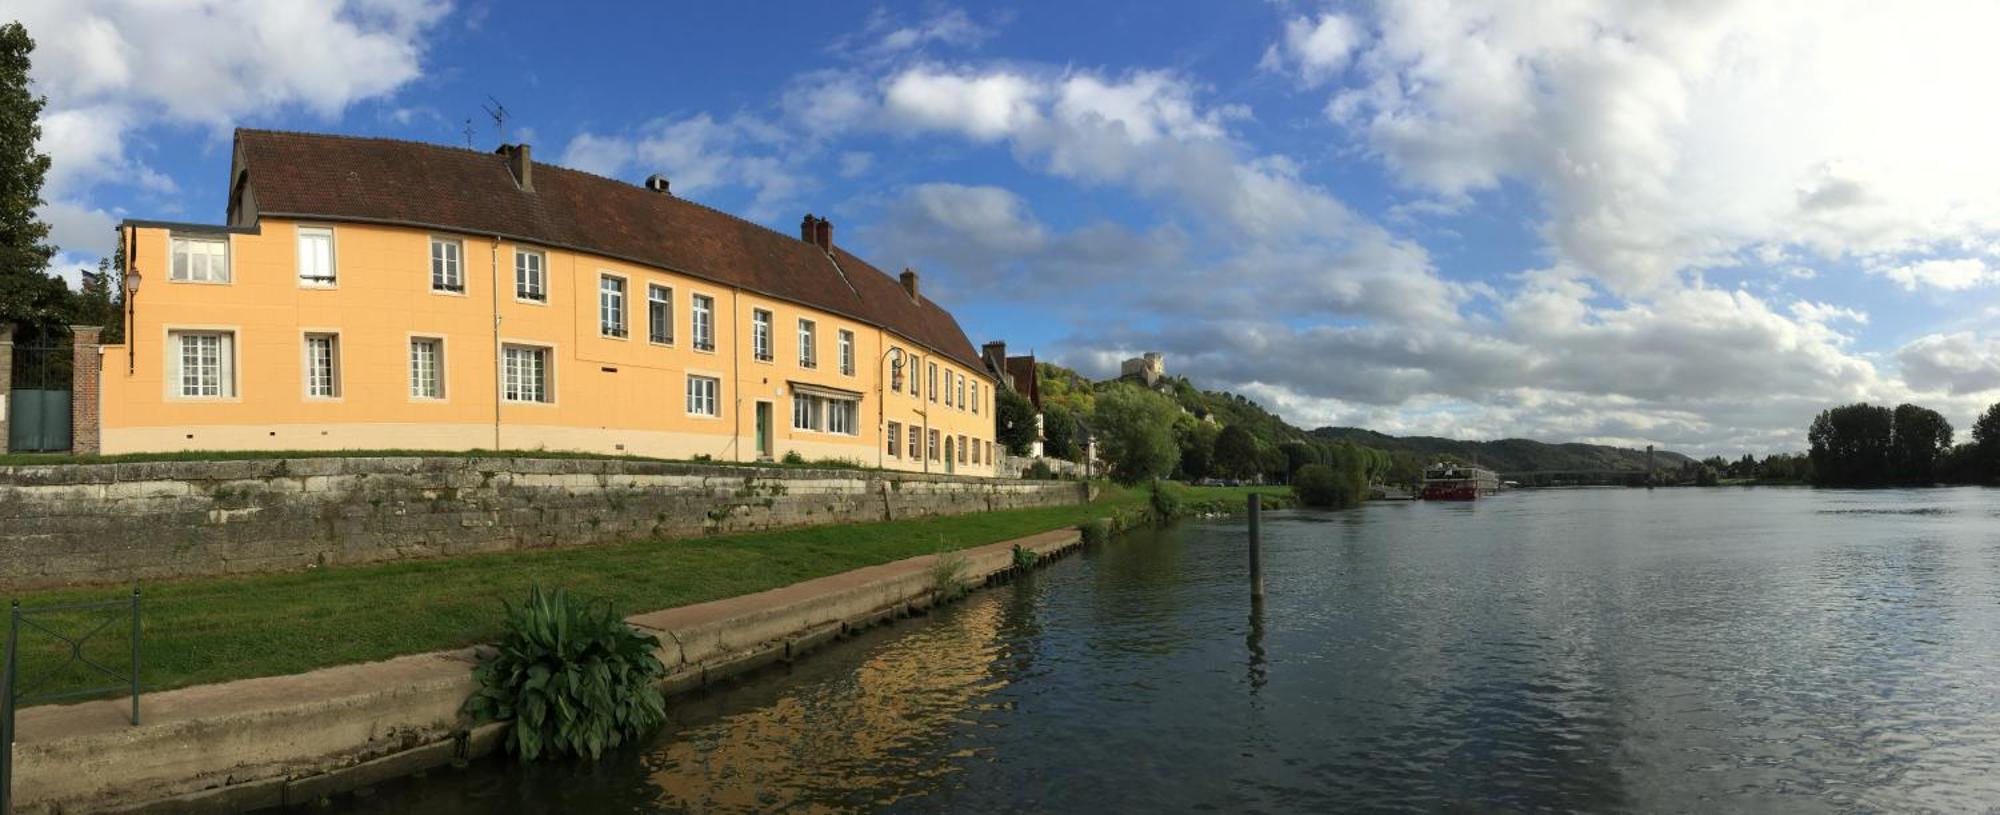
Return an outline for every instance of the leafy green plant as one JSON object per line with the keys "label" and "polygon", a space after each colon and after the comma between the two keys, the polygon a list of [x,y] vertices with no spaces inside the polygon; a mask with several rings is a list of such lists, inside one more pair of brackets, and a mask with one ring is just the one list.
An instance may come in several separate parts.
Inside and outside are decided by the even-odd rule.
{"label": "leafy green plant", "polygon": [[479,721],[513,720],[505,747],[521,761],[577,756],[595,760],[606,751],[657,729],[665,719],[663,699],[655,683],[666,671],[656,654],[658,638],[637,631],[615,614],[608,601],[576,599],[559,589],[547,593],[535,585],[523,605],[506,604],[506,633],[494,654],[480,662],[474,672],[479,688],[466,702],[463,709]]}
{"label": "leafy green plant", "polygon": [[1094,519],[1079,525],[1082,543],[1088,546],[1092,546],[1104,543],[1108,540],[1110,531],[1109,524],[1103,519]]}
{"label": "leafy green plant", "polygon": [[803,456],[796,451],[789,451],[781,458],[781,462],[788,465],[804,465],[806,461]]}
{"label": "leafy green plant", "polygon": [[930,571],[933,587],[933,597],[936,602],[943,602],[957,599],[967,593],[966,576],[969,569],[969,562],[962,552],[945,552],[941,551],[932,563]]}
{"label": "leafy green plant", "polygon": [[1023,474],[1024,479],[1035,480],[1054,480],[1056,476],[1048,463],[1037,458]]}
{"label": "leafy green plant", "polygon": [[1039,562],[1040,554],[1032,549],[1027,549],[1017,544],[1012,547],[1012,560],[1015,568],[1024,570],[1033,568]]}

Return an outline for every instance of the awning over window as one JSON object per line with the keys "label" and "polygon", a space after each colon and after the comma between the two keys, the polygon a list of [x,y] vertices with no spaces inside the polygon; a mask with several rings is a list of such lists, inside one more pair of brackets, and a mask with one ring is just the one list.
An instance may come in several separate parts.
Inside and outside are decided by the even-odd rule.
{"label": "awning over window", "polygon": [[863,398],[863,393],[856,391],[852,391],[795,381],[788,381],[793,394],[803,394],[826,398],[858,401]]}

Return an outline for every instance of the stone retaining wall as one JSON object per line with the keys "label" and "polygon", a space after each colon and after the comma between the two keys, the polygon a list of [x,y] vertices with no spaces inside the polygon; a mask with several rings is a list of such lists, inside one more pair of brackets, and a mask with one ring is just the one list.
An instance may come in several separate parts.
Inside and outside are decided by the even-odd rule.
{"label": "stone retaining wall", "polygon": [[677,538],[739,531],[1072,504],[1084,501],[1083,485],[856,470],[802,469],[592,459],[411,457],[403,458],[317,458],[0,467],[0,590],[284,570],[507,550],[603,543],[652,537]]}

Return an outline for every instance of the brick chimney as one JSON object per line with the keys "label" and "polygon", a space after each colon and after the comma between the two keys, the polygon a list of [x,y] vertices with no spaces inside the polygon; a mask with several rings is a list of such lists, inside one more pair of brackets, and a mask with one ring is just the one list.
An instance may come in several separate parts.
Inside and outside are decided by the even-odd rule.
{"label": "brick chimney", "polygon": [[502,145],[495,152],[508,157],[508,165],[521,191],[533,192],[531,147],[526,143],[516,145]]}
{"label": "brick chimney", "polygon": [[919,290],[919,277],[917,272],[912,269],[905,267],[900,276],[900,281],[909,296],[914,300],[920,299]]}
{"label": "brick chimney", "polygon": [[815,232],[816,219],[811,213],[807,213],[802,220],[800,227],[800,239],[805,242],[810,243],[817,243]]}
{"label": "brick chimney", "polygon": [[832,247],[832,232],[833,228],[829,220],[825,218],[819,218],[815,228],[815,242],[822,250],[831,252]]}

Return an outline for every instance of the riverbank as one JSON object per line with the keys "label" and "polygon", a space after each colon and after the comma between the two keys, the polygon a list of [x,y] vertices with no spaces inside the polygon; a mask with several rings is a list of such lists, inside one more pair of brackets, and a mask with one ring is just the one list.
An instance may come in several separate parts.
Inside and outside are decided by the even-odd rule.
{"label": "riverbank", "polygon": [[[119,716],[120,700],[31,709],[21,713],[16,791],[24,808],[113,809],[171,801],[174,807],[219,811],[310,801],[334,791],[477,755],[494,747],[497,727],[467,731],[458,719],[457,706],[470,692],[476,649],[460,647],[365,664],[148,694],[142,700],[143,725],[131,728]],[[1052,556],[1077,547],[1082,536],[1068,528],[975,545],[982,538],[1027,526],[1094,515],[1130,524],[1151,496],[1142,490],[1110,490],[1093,505],[844,527],[847,540],[781,543],[766,535],[744,536],[719,552],[761,552],[763,557],[710,566],[714,586],[751,580],[789,585],[638,615],[628,621],[660,635],[669,691],[687,691],[766,664],[791,659],[850,630],[923,609],[936,585],[932,565],[946,550],[963,550],[967,579],[978,583],[1013,569],[1013,546]],[[520,555],[495,556],[444,574],[454,586],[480,576],[487,590],[510,579],[532,579],[592,594],[627,583],[626,596],[660,590],[660,583],[688,581],[677,569],[649,573],[628,560],[605,561],[611,550],[636,548],[657,559],[654,547],[634,546],[546,553],[555,563],[589,568],[491,571]],[[934,552],[799,581],[775,581],[772,570],[792,574],[833,562],[906,549],[922,545]],[[399,604],[358,633],[379,634],[402,624],[426,632],[429,613]],[[239,646],[287,626],[316,627],[307,615],[225,632]],[[1182,507],[1235,500],[1217,490],[1174,491]],[[498,601],[481,598],[481,630],[497,636]],[[441,603],[475,605],[434,581],[426,595]],[[356,649],[410,640],[376,636]],[[235,663],[239,671],[275,663],[268,660]],[[831,530],[799,530],[789,537],[806,539]],[[604,580],[581,589],[566,577]],[[688,570],[701,571],[700,559],[681,563]],[[357,602],[321,595],[316,602]],[[363,591],[361,581],[334,585]],[[328,573],[405,570],[350,569]],[[927,540],[950,531],[957,538]]]}

